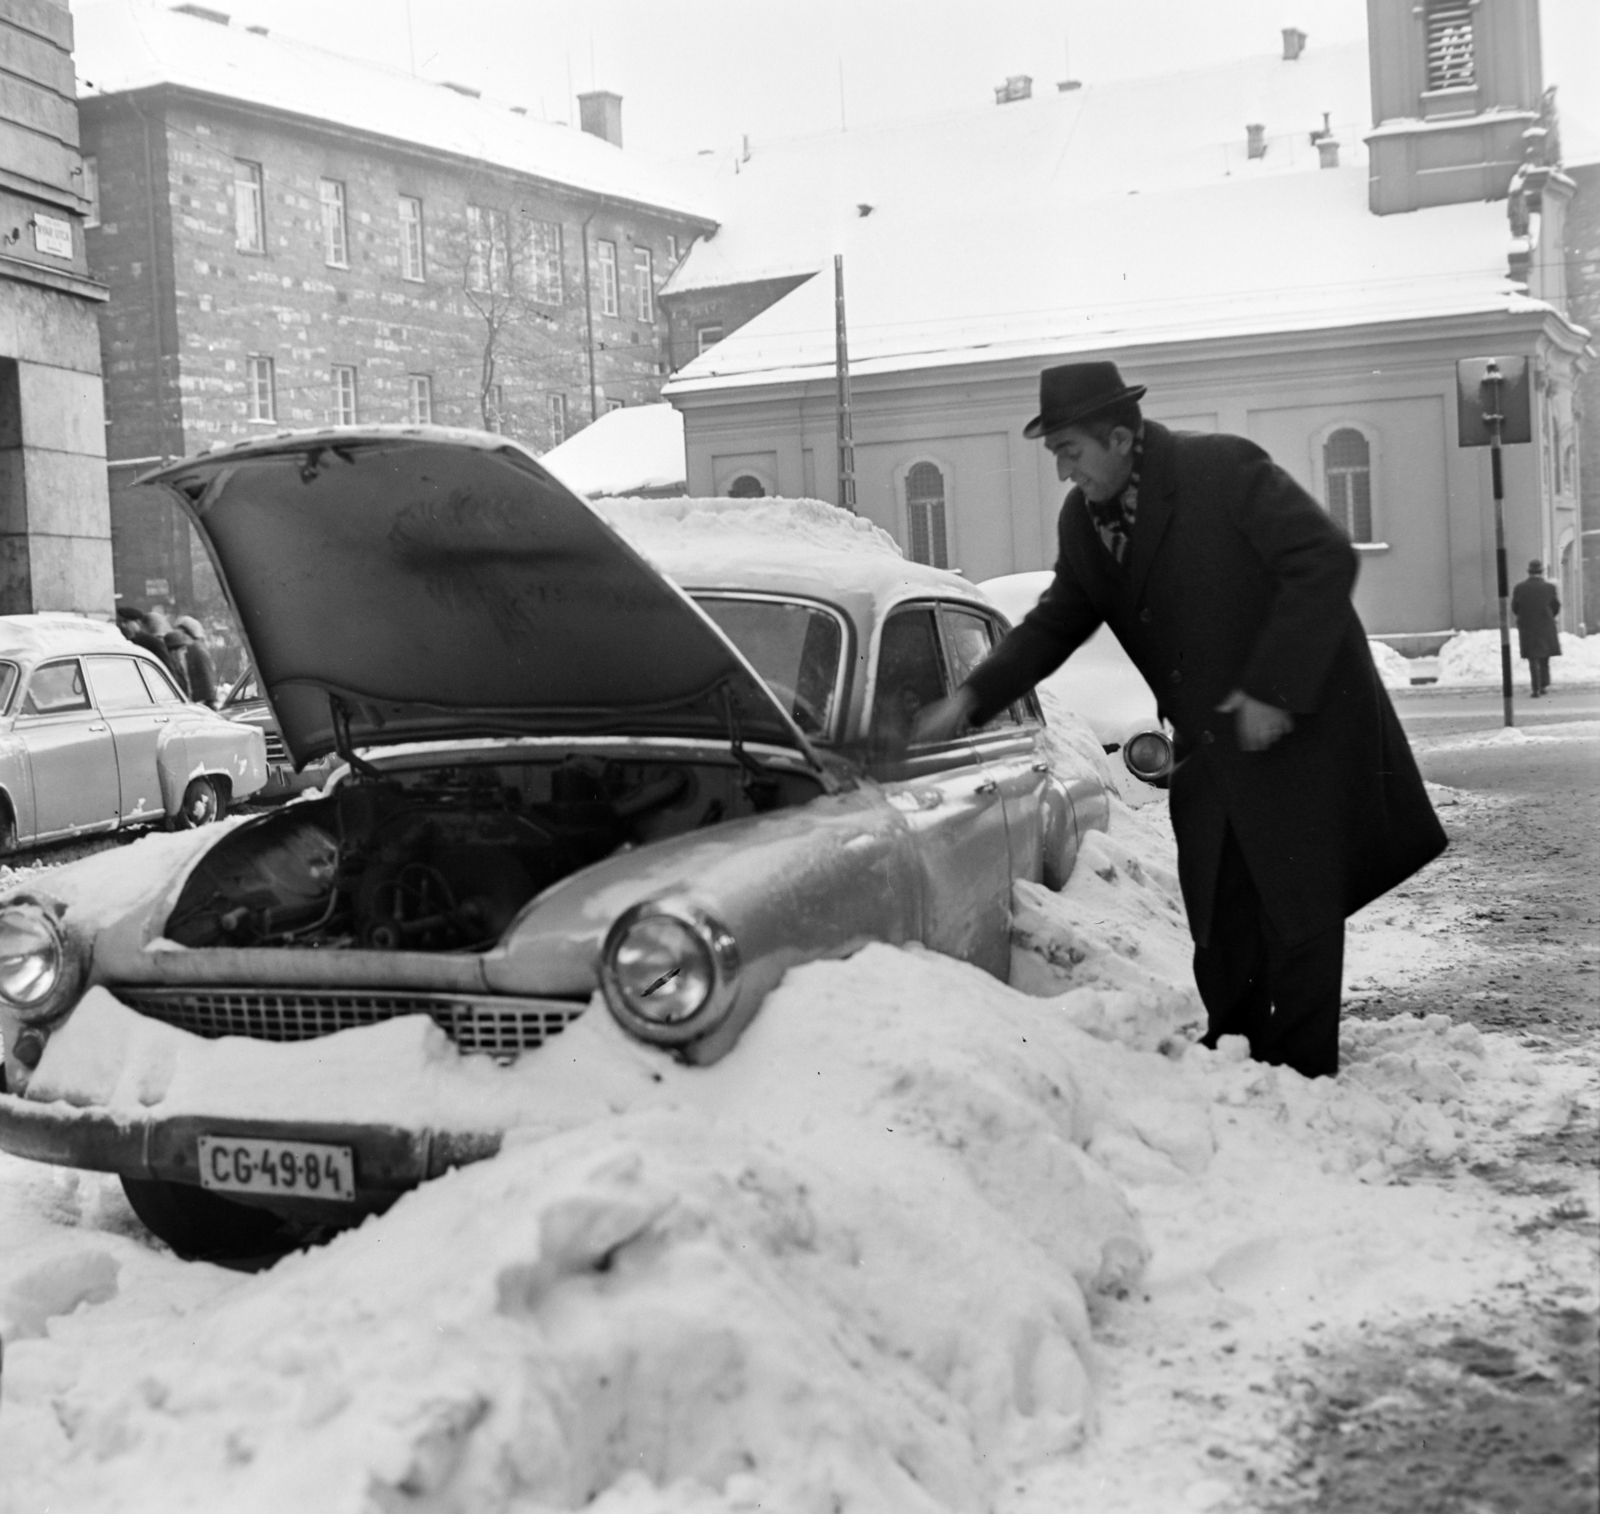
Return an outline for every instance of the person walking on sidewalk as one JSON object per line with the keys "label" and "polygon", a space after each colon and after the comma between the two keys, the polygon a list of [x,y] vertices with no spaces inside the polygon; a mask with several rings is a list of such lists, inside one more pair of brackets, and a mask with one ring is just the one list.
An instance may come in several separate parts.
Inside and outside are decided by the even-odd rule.
{"label": "person walking on sidewalk", "polygon": [[1074,484],[1060,512],[1055,578],[1038,603],[955,693],[919,712],[916,740],[950,739],[996,715],[1061,664],[1102,623],[1108,624],[1149,684],[1174,732],[1176,757],[1169,798],[1197,981],[1209,1020],[1205,1044],[1242,1034],[1253,1058],[1318,1076],[1337,1072],[1345,918],[1437,856],[1447,844],[1349,598],[1358,566],[1353,545],[1324,509],[1256,444],[1238,436],[1174,432],[1141,416],[1142,386],[1127,386],[1112,362],[1083,362],[1046,369],[1041,378],[1040,413],[1024,430],[1053,453],[1059,478]]}
{"label": "person walking on sidewalk", "polygon": [[1517,625],[1520,655],[1529,663],[1532,698],[1542,697],[1550,688],[1549,658],[1562,655],[1556,618],[1561,608],[1555,588],[1544,578],[1542,561],[1535,559],[1528,563],[1528,576],[1513,589],[1510,606]]}

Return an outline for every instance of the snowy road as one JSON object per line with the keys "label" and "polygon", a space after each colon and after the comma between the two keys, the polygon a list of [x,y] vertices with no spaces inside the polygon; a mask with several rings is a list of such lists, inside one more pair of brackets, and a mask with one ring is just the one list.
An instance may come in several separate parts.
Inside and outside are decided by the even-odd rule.
{"label": "snowy road", "polygon": [[[562,1039],[585,1084],[554,1066],[529,1088],[574,1113],[563,1127],[423,1189],[360,1230],[254,1276],[177,1262],[145,1236],[113,1182],[0,1158],[0,1332],[6,1343],[0,1422],[0,1511],[592,1510],[598,1514],[993,1510],[1005,1513],[1420,1509],[1437,1486],[1467,1509],[1593,1509],[1594,1469],[1584,1390],[1595,1303],[1593,992],[1545,1023],[1509,975],[1559,957],[1540,982],[1579,995],[1596,940],[1593,856],[1573,843],[1573,776],[1593,771],[1600,726],[1572,719],[1506,734],[1469,709],[1466,728],[1429,718],[1438,696],[1402,702],[1456,841],[1444,864],[1354,922],[1344,1073],[1322,1082],[1179,1045],[1197,1015],[1161,814],[1120,808],[1062,896],[1020,891],[1015,991],[938,956],[880,948],[792,973],[732,1058],[708,1071],[661,1063],[592,1015]],[[1557,886],[1551,920],[1511,921],[1507,898]],[[1536,1421],[1493,1450],[1515,1407]]]}

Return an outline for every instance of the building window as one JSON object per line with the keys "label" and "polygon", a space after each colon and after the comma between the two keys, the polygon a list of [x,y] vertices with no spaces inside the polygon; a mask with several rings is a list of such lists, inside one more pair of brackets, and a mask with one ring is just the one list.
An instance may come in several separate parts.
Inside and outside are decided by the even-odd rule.
{"label": "building window", "polygon": [[322,178],[319,182],[325,265],[343,268],[349,267],[347,234],[345,188],[343,182]]}
{"label": "building window", "polygon": [[356,370],[354,366],[335,365],[332,370],[334,397],[334,424],[352,425],[357,422]]}
{"label": "building window", "polygon": [[408,375],[408,411],[409,419],[412,424],[430,424],[433,420],[431,381],[429,375]]}
{"label": "building window", "polygon": [[724,333],[723,327],[719,324],[700,327],[696,329],[697,353],[702,354],[722,340]]}
{"label": "building window", "polygon": [[625,407],[625,401],[621,399],[607,397],[604,402],[604,413],[608,414],[614,411],[620,410]]}
{"label": "building window", "polygon": [[1470,87],[1476,83],[1472,9],[1477,0],[1428,0],[1425,13],[1427,89],[1431,91]]}
{"label": "building window", "polygon": [[759,479],[750,474],[741,474],[732,480],[728,488],[728,498],[740,499],[761,498],[766,497],[766,491]]}
{"label": "building window", "polygon": [[559,444],[567,439],[567,408],[566,397],[561,394],[554,394],[549,397],[549,408],[550,424],[553,444]]}
{"label": "building window", "polygon": [[467,286],[473,293],[503,293],[507,291],[509,259],[507,212],[500,209],[469,205],[467,209],[469,253],[467,272]]}
{"label": "building window", "polygon": [[942,471],[932,462],[919,462],[911,467],[905,478],[906,513],[909,554],[912,560],[939,568],[948,568],[945,485]]}
{"label": "building window", "polygon": [[257,252],[265,252],[264,199],[263,171],[260,164],[244,160],[235,160],[235,232],[237,250]]}
{"label": "building window", "polygon": [[597,242],[597,258],[600,286],[600,305],[602,315],[615,316],[619,313],[616,244],[610,241],[601,240]]}
{"label": "building window", "polygon": [[530,223],[529,248],[531,267],[530,294],[535,301],[560,306],[564,300],[563,247],[562,226],[557,223],[534,221]]}
{"label": "building window", "polygon": [[83,176],[83,196],[88,203],[84,218],[84,229],[99,227],[101,223],[98,160],[95,155],[85,155],[82,160]]}
{"label": "building window", "polygon": [[250,420],[271,422],[276,420],[274,360],[270,357],[252,356],[247,360],[248,410]]}
{"label": "building window", "polygon": [[1372,543],[1372,472],[1370,443],[1362,432],[1352,427],[1343,427],[1332,432],[1323,444],[1323,458],[1327,508],[1330,514],[1346,531],[1355,543]]}
{"label": "building window", "polygon": [[680,257],[678,237],[670,233],[667,238],[669,271],[676,267]]}
{"label": "building window", "polygon": [[637,288],[637,307],[639,320],[643,322],[654,322],[653,297],[653,255],[649,248],[637,248],[635,252],[635,268]]}
{"label": "building window", "polygon": [[501,433],[504,428],[505,405],[503,384],[495,383],[490,386],[486,399],[487,419],[488,429],[495,433]]}
{"label": "building window", "polygon": [[404,280],[422,282],[425,276],[422,202],[420,198],[402,195],[398,200],[400,231],[401,276]]}

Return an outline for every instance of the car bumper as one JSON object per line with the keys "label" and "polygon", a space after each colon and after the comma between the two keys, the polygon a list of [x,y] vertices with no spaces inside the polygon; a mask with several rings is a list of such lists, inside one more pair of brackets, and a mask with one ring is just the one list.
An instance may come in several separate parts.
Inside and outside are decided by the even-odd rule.
{"label": "car bumper", "polygon": [[270,1121],[196,1115],[128,1120],[106,1112],[57,1102],[36,1102],[11,1094],[0,1094],[0,1149],[25,1159],[133,1177],[199,1185],[199,1137],[230,1136],[319,1143],[350,1147],[354,1162],[356,1196],[353,1203],[301,1200],[278,1204],[262,1196],[226,1195],[284,1210],[325,1214],[382,1211],[407,1190],[446,1171],[496,1154],[503,1139],[498,1131],[443,1131],[316,1121]]}

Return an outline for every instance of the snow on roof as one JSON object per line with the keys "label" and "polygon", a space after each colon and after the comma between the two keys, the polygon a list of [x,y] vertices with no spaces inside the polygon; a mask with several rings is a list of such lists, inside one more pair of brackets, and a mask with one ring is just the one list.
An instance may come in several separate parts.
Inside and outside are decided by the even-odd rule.
{"label": "snow on roof", "polygon": [[741,588],[805,594],[831,603],[880,604],[912,590],[966,593],[980,599],[972,584],[958,574],[907,560],[892,536],[870,520],[820,500],[805,498],[734,499],[712,497],[653,500],[600,498],[592,502],[597,510],[626,540],[677,582],[692,588]]}
{"label": "snow on roof", "polygon": [[[665,286],[667,294],[813,271],[825,267],[860,222],[936,211],[952,222],[951,202],[992,207],[1075,203],[1079,198],[1318,170],[1319,154],[1309,135],[1327,124],[1340,144],[1341,163],[1364,166],[1371,118],[1367,52],[1364,41],[1320,48],[1314,42],[1296,62],[1270,53],[1176,74],[1086,86],[1074,91],[753,147],[748,158],[699,158],[678,166],[687,183],[698,183],[722,223],[713,237],[696,243]],[[1248,158],[1246,125],[1263,125],[1266,155]]]}
{"label": "snow on roof", "polygon": [[[857,221],[843,250],[852,376],[1008,357],[1049,356],[1225,336],[1312,330],[1448,315],[1544,309],[1506,279],[1509,238],[1503,203],[1469,203],[1380,218],[1368,212],[1366,168],[1346,167],[1262,179],[1243,175],[1219,183],[1020,204],[1008,215],[888,212]],[[682,369],[664,391],[669,396],[832,375],[835,337],[832,279],[825,276],[805,283]]]}
{"label": "snow on roof", "polygon": [[382,66],[345,57],[290,37],[253,31],[177,12],[142,0],[87,0],[74,4],[75,58],[81,99],[168,85],[231,99],[467,158],[598,194],[705,220],[704,200],[592,134],[515,113],[507,106]]}
{"label": "snow on roof", "polygon": [[683,489],[687,478],[683,419],[669,403],[628,406],[609,412],[538,459],[575,493],[586,495],[623,495],[648,490]]}

